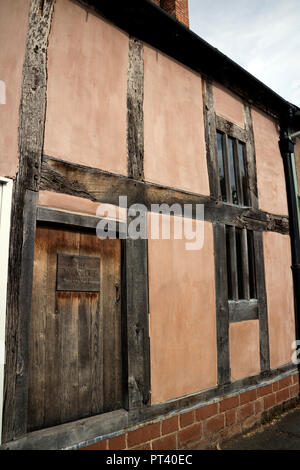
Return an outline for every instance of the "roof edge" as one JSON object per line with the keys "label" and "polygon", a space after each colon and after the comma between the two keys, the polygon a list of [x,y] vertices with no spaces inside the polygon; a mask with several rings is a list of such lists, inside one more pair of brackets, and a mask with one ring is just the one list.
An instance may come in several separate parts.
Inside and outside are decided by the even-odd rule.
{"label": "roof edge", "polygon": [[76,0],[81,6],[88,7],[117,26],[124,31],[166,54],[198,73],[226,87],[250,103],[267,113],[277,117],[283,122],[291,126],[295,125],[300,127],[300,117],[295,115],[300,108],[286,100],[235,62],[200,37],[150,0]]}

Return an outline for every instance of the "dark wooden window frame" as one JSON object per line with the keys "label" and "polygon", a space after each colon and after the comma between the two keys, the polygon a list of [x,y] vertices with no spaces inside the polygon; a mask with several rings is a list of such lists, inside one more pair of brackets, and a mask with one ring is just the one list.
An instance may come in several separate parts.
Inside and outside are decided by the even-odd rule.
{"label": "dark wooden window frame", "polygon": [[[226,229],[229,233],[228,241],[229,247],[225,250],[228,258],[228,252],[230,252],[230,259],[226,259],[227,273],[227,296],[229,312],[229,322],[236,322],[250,320],[259,318],[258,302],[256,297],[252,299],[250,297],[250,283],[248,253],[247,228],[239,228],[241,235],[241,255],[239,260],[237,255],[236,240],[236,229],[239,229],[234,225],[226,225]],[[245,207],[242,192],[242,188],[238,153],[238,141],[244,145],[243,154],[247,183],[247,197],[249,202],[254,201],[251,197],[248,164],[253,156],[253,149],[246,143],[255,141],[251,137],[251,132],[245,125],[245,129],[238,126],[215,114],[215,119],[216,133],[222,135],[222,148],[224,167],[226,192],[227,200],[224,204],[243,206]],[[234,151],[234,164],[237,187],[238,204],[234,204],[232,200],[231,189],[228,148],[228,138],[233,139]],[[239,294],[239,282],[242,281],[244,295]],[[254,250],[254,264],[261,263]],[[228,289],[229,283],[232,288],[232,297],[230,298]],[[219,190],[222,199],[220,178],[218,178]],[[238,263],[241,264],[241,272],[238,274],[239,268]],[[257,273],[254,268],[254,276],[256,280]],[[251,157],[248,161],[247,149]],[[252,177],[256,179],[255,173]]]}
{"label": "dark wooden window frame", "polygon": [[[224,169],[225,178],[226,198],[225,203],[232,204],[243,207],[251,207],[250,187],[249,180],[247,150],[249,150],[249,145],[247,146],[249,139],[247,131],[217,115],[215,117],[217,134],[222,135],[222,149]],[[230,170],[229,147],[229,139],[232,139],[234,148],[233,150],[234,168],[236,182],[238,203],[234,204],[232,199],[231,182],[232,175]],[[243,144],[243,157],[245,169],[247,185],[247,202],[244,201],[244,195],[238,151],[238,145],[239,143]],[[219,178],[219,193],[221,193],[220,180]]]}
{"label": "dark wooden window frame", "polygon": [[[231,380],[229,341],[229,325],[232,323],[258,319],[259,323],[260,358],[261,373],[267,373],[270,369],[268,321],[267,316],[267,304],[265,282],[263,243],[262,232],[251,226],[246,221],[241,226],[239,218],[234,215],[235,211],[242,206],[233,203],[231,198],[227,203],[222,200],[219,172],[217,132],[225,135],[224,142],[230,137],[244,143],[247,157],[245,170],[247,175],[248,191],[248,204],[245,210],[254,211],[258,210],[258,199],[255,150],[251,108],[248,103],[244,101],[244,112],[245,126],[242,128],[218,115],[214,111],[213,89],[211,80],[206,79],[205,84],[204,116],[208,171],[209,175],[211,197],[222,207],[226,208],[231,216],[226,221],[219,219],[213,220],[214,234],[215,264],[216,294],[217,329],[218,371],[218,385],[230,384]],[[234,300],[228,300],[228,273],[226,241],[226,227],[232,227],[232,236],[230,240],[230,250],[236,250],[235,237],[235,228],[242,228],[242,235],[247,234],[247,229],[253,230],[253,238],[255,265],[256,291],[256,299],[250,299],[250,294],[246,300],[239,300],[236,294]],[[236,259],[234,255],[235,264],[231,266],[230,273],[237,289],[238,284]],[[229,182],[228,173],[229,159],[225,158],[224,172],[226,176],[226,194],[229,194]],[[246,265],[246,250],[242,251],[242,262]],[[242,276],[249,277],[249,270],[245,269]]]}
{"label": "dark wooden window frame", "polygon": [[[248,177],[247,172],[247,167],[246,142],[242,140],[217,130],[217,134],[221,139],[221,157],[224,176],[224,183],[225,194],[223,194],[221,182],[219,177],[220,190],[223,202],[243,207],[249,207],[248,203],[249,199]],[[242,146],[243,159],[246,182],[246,197],[241,174],[239,150],[239,144],[243,145]],[[237,202],[233,202],[232,187],[232,181],[234,175]],[[229,149],[231,142],[233,147],[232,151],[233,161],[233,172],[232,172],[230,160],[231,160],[230,155],[231,153]]]}
{"label": "dark wooden window frame", "polygon": [[[256,260],[254,248],[254,232],[243,228],[243,229],[232,226],[226,226],[226,249],[227,265],[228,287],[228,301],[232,303],[235,302],[241,302],[248,301],[257,299],[256,278],[256,273],[255,268]],[[238,244],[241,248],[238,251]],[[238,234],[240,238],[238,243]]]}

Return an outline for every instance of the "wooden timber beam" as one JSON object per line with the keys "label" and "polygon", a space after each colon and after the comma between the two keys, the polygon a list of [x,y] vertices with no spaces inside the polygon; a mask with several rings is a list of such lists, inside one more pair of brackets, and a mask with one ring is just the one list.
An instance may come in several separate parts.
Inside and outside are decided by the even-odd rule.
{"label": "wooden timber beam", "polygon": [[211,222],[216,222],[257,231],[271,231],[285,234],[289,234],[289,221],[287,216],[272,214],[258,209],[246,208],[227,204],[205,195],[200,195],[172,188],[141,181],[96,169],[44,156],[42,165],[40,189],[85,198],[95,202],[119,205],[119,196],[128,196],[128,206],[136,203],[145,205],[149,211],[152,204],[166,204],[170,205],[177,204],[193,204],[193,218],[196,218],[195,204],[204,204],[204,220]]}

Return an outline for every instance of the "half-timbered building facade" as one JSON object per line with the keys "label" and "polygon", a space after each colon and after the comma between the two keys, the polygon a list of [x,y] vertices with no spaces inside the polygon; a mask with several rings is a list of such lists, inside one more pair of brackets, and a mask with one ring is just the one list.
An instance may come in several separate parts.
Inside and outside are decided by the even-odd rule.
{"label": "half-timbered building facade", "polygon": [[[143,0],[0,0],[0,97],[6,95],[0,106],[0,238],[1,242],[0,311],[0,407],[2,414],[2,449],[161,449],[204,448],[250,429],[279,411],[297,404],[299,385],[296,361],[292,361],[293,343],[297,336],[297,304],[299,237],[295,216],[295,181],[292,177],[293,144],[289,133],[300,129],[298,110],[188,29],[188,0],[159,1]],[[150,237],[154,220],[173,226],[178,219],[203,235],[202,247],[188,250],[189,237]],[[128,237],[128,224],[134,220],[133,206],[142,204],[149,237]],[[100,221],[107,221],[107,239],[97,237],[97,228]],[[190,214],[173,208],[192,207]],[[204,208],[200,218],[196,205]]]}

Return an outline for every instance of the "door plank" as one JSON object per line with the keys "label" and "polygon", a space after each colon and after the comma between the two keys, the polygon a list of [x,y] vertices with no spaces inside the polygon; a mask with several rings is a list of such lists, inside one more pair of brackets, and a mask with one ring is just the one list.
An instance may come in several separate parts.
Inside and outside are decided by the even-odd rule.
{"label": "door plank", "polygon": [[120,274],[120,265],[118,261],[121,255],[120,250],[120,244],[116,245],[113,240],[109,240],[103,253],[103,290],[106,294],[103,298],[104,323],[103,327],[104,343],[104,394],[105,410],[115,409],[121,407],[122,395],[122,383],[121,350],[122,346],[121,341],[121,305],[120,301],[116,301],[120,294],[121,283]]}
{"label": "door plank", "polygon": [[102,401],[103,393],[101,389],[103,386],[101,378],[97,381],[97,374],[92,374],[93,357],[97,358],[96,365],[96,372],[99,368],[101,359],[97,350],[93,348],[93,336],[98,330],[98,325],[95,321],[99,315],[99,297],[98,293],[89,293],[84,295],[79,295],[78,320],[78,360],[79,364],[78,371],[78,414],[82,417],[89,416],[93,411],[93,396],[92,392],[94,383],[95,388],[100,388],[98,393],[100,405],[95,411],[100,412],[102,408]]}
{"label": "door plank", "polygon": [[60,364],[61,386],[61,404],[60,415],[62,423],[74,420],[78,418],[78,306],[80,294],[72,292],[59,292],[57,295],[57,307],[60,318],[61,334],[61,360]]}
{"label": "door plank", "polygon": [[48,269],[48,285],[46,292],[49,306],[47,312],[47,319],[46,326],[47,330],[46,337],[46,366],[47,384],[45,398],[45,418],[46,416],[45,426],[53,426],[61,423],[61,418],[60,414],[63,406],[63,400],[62,389],[63,385],[62,381],[63,377],[60,372],[62,367],[64,367],[62,357],[62,346],[63,324],[61,323],[62,317],[59,310],[58,301],[56,293],[57,253],[74,254],[78,254],[79,250],[79,236],[76,232],[60,229],[49,229],[49,239],[47,269]]}
{"label": "door plank", "polygon": [[46,296],[39,294],[47,290],[48,276],[47,270],[48,244],[48,228],[37,228],[37,242],[35,248],[34,270],[33,279],[33,303],[34,307],[32,311],[31,320],[30,349],[30,359],[29,388],[31,392],[28,399],[28,428],[33,431],[36,426],[38,428],[44,426],[45,398],[45,390],[46,386],[45,381],[46,342],[46,323],[48,304]]}

